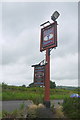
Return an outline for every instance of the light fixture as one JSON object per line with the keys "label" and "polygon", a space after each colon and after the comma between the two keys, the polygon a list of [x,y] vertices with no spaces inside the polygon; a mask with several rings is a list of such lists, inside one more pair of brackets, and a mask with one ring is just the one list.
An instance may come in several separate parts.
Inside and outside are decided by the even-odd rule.
{"label": "light fixture", "polygon": [[52,14],[51,19],[54,21],[58,18],[60,14],[56,11]]}

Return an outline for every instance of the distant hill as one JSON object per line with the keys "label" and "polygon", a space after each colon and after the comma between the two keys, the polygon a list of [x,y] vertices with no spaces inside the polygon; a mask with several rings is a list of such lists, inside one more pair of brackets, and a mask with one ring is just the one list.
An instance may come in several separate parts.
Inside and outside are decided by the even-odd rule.
{"label": "distant hill", "polygon": [[80,87],[76,87],[70,86],[56,86],[56,88],[61,89],[62,88],[66,89],[71,90],[75,89],[80,88]]}

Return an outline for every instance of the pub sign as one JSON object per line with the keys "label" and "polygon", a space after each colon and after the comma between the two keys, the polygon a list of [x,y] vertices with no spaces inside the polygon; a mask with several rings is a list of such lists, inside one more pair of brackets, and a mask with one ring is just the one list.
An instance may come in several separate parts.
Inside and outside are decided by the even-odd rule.
{"label": "pub sign", "polygon": [[34,69],[34,85],[37,86],[44,86],[45,78],[45,66],[43,65],[44,66],[39,65],[41,66],[35,66]]}
{"label": "pub sign", "polygon": [[41,29],[41,35],[40,46],[40,50],[41,52],[49,48],[52,48],[57,47],[57,23],[55,20],[55,22]]}

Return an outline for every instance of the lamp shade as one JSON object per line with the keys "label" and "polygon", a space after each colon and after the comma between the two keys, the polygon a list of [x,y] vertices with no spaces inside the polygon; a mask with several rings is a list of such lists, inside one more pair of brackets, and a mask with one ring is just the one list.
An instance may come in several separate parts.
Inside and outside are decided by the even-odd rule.
{"label": "lamp shade", "polygon": [[58,18],[60,14],[56,11],[52,14],[51,19],[54,21]]}

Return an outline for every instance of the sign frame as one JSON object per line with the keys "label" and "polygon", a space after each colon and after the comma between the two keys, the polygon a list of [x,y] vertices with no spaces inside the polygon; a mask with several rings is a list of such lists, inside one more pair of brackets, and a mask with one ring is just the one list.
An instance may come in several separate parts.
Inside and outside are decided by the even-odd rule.
{"label": "sign frame", "polygon": [[[41,29],[41,33],[40,44],[40,52],[44,51],[44,50],[57,47],[57,21],[54,21],[56,22],[49,24],[51,25],[48,25],[45,27]],[[45,41],[43,41],[44,33],[44,31],[48,31],[49,29],[53,29],[53,36],[54,36],[52,40],[52,41],[51,45],[50,42],[49,44],[44,46],[43,43],[45,43]],[[50,40],[46,40],[49,42]]]}
{"label": "sign frame", "polygon": [[[37,86],[45,86],[45,71],[45,65],[38,65],[40,66],[35,66],[34,69],[34,85]],[[37,67],[43,67],[44,70],[42,72],[40,68],[39,71],[35,68],[39,68]],[[44,75],[44,76],[43,76],[39,78],[38,76],[40,72],[40,74],[43,73]],[[39,79],[41,78],[42,80]],[[39,81],[40,81],[40,82],[39,83]],[[42,81],[44,82],[41,82]]]}

